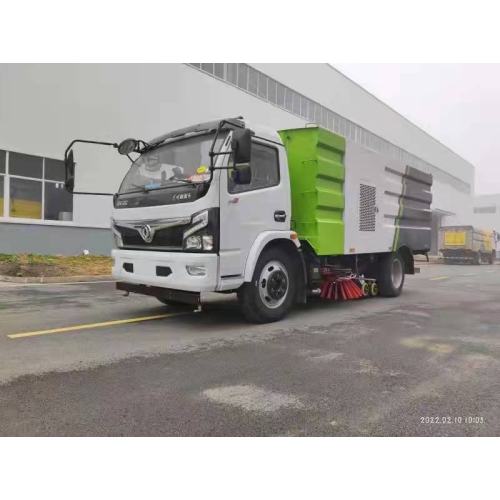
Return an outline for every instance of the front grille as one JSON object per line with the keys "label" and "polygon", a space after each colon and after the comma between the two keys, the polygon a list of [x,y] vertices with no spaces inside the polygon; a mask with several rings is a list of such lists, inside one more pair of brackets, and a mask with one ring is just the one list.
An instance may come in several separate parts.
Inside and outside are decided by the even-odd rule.
{"label": "front grille", "polygon": [[144,240],[136,229],[128,227],[115,226],[121,235],[123,243],[123,248],[132,248],[149,249],[153,250],[157,249],[174,250],[182,250],[183,234],[189,224],[182,225],[156,230],[152,241],[149,243]]}

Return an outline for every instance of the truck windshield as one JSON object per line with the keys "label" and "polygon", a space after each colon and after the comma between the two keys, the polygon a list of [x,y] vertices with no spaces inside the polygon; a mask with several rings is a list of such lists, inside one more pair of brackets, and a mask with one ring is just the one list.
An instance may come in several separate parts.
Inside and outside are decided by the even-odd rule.
{"label": "truck windshield", "polygon": [[[134,162],[123,180],[119,190],[120,194],[139,191],[146,191],[160,189],[187,183],[202,183],[210,178],[209,166],[210,162],[209,153],[213,138],[213,134],[206,134],[173,142],[143,154]],[[215,152],[219,148],[223,138],[221,136],[217,142]]]}

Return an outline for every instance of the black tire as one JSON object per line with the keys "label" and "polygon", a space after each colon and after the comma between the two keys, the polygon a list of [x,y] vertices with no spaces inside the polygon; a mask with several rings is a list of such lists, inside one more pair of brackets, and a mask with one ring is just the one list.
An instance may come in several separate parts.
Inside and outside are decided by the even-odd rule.
{"label": "black tire", "polygon": [[248,321],[255,323],[266,323],[280,320],[289,312],[295,300],[297,285],[297,266],[293,257],[290,253],[280,248],[272,248],[263,252],[259,258],[251,282],[242,284],[237,294],[243,314]]}
{"label": "black tire", "polygon": [[395,297],[400,295],[404,284],[405,274],[404,272],[405,266],[403,259],[399,253],[391,253],[382,257],[379,263],[377,284],[378,282],[379,289],[379,294],[384,297]]}

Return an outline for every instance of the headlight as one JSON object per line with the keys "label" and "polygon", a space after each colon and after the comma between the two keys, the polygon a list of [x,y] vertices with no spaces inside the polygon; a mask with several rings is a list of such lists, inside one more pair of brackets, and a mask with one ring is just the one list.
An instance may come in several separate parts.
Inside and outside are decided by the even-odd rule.
{"label": "headlight", "polygon": [[204,250],[208,251],[212,251],[214,247],[213,238],[213,236],[211,235],[203,235],[202,238],[202,245]]}
{"label": "headlight", "polygon": [[218,234],[219,224],[218,209],[211,208],[192,215],[190,226],[183,232],[183,249],[186,251],[199,251],[212,252],[217,251],[218,245]]}
{"label": "headlight", "polygon": [[202,248],[202,240],[201,236],[188,236],[185,240],[184,248],[188,250],[201,250]]}

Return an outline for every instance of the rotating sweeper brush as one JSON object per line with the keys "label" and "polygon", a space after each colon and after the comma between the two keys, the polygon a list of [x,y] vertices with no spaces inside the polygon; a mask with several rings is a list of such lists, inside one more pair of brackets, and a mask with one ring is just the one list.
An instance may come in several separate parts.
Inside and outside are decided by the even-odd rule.
{"label": "rotating sweeper brush", "polygon": [[370,278],[366,278],[362,275],[350,272],[344,272],[341,270],[329,268],[322,268],[321,273],[324,279],[320,289],[320,297],[327,300],[339,301],[340,300],[351,300],[378,295],[378,287],[376,281]]}

